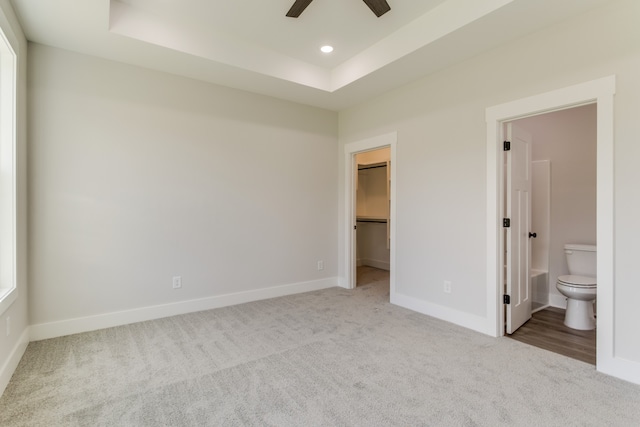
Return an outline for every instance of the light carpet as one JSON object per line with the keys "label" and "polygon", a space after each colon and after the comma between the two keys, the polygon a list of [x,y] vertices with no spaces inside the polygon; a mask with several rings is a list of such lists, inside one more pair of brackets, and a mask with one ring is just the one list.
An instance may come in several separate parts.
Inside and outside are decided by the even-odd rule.
{"label": "light carpet", "polygon": [[593,366],[506,338],[493,338],[389,304],[388,283],[380,282],[349,290],[334,288],[162,319],[31,343],[0,402],[0,426],[562,426],[640,426],[640,387],[596,372]]}

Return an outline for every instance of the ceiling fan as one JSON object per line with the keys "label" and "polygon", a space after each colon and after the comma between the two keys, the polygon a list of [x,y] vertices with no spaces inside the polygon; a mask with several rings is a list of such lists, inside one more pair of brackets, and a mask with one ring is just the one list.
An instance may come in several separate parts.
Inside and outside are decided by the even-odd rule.
{"label": "ceiling fan", "polygon": [[[364,2],[372,11],[377,17],[380,17],[391,9],[389,5],[386,0],[363,0]],[[288,17],[298,18],[300,15],[313,0],[296,0],[286,15]]]}

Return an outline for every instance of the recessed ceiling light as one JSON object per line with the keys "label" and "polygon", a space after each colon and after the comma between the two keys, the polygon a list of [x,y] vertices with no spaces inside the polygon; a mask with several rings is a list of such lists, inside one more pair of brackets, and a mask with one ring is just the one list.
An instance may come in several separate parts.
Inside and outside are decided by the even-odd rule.
{"label": "recessed ceiling light", "polygon": [[324,45],[326,46],[323,46],[319,49],[324,53],[331,53],[334,49],[333,47],[329,45]]}

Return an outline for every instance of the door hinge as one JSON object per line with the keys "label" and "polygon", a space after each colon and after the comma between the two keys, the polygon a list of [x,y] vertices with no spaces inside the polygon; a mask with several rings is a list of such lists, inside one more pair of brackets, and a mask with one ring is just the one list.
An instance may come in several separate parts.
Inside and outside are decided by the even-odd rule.
{"label": "door hinge", "polygon": [[503,295],[503,304],[510,304],[510,295],[505,295],[507,294]]}
{"label": "door hinge", "polygon": [[357,230],[357,225],[354,225],[353,229],[356,230]]}
{"label": "door hinge", "polygon": [[503,221],[503,227],[505,228],[509,228],[510,226],[510,219],[508,218],[504,218]]}
{"label": "door hinge", "polygon": [[503,151],[510,151],[511,147],[511,145],[510,141],[504,141],[503,144]]}

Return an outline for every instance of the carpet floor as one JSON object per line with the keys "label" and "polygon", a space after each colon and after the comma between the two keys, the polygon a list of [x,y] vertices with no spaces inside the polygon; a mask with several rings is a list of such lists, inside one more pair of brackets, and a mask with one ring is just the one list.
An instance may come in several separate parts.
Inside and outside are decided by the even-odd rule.
{"label": "carpet floor", "polygon": [[350,290],[335,288],[200,312],[31,343],[0,401],[0,426],[28,426],[635,426],[640,425],[640,387],[599,373],[591,365],[506,338],[493,338],[389,304],[388,283],[376,282]]}

